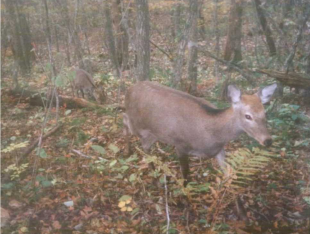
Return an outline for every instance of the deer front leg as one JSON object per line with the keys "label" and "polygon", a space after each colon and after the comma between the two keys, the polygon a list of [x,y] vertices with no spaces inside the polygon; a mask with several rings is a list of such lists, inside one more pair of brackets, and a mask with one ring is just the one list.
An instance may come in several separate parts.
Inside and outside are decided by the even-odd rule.
{"label": "deer front leg", "polygon": [[226,168],[225,159],[225,151],[223,148],[216,156],[217,161],[220,166],[222,170]]}
{"label": "deer front leg", "polygon": [[84,95],[84,91],[82,87],[80,90],[82,95],[82,98],[85,99]]}
{"label": "deer front leg", "polygon": [[126,156],[130,156],[131,153],[130,140],[131,133],[129,129],[129,124],[128,126],[129,122],[128,116],[125,112],[123,115],[124,132],[125,138],[125,148],[124,153]]}
{"label": "deer front leg", "polygon": [[189,161],[188,154],[187,154],[180,149],[176,149],[178,157],[180,162],[181,170],[183,177],[184,181],[183,185],[185,188],[190,181],[188,177],[190,171],[189,166]]}
{"label": "deer front leg", "polygon": [[216,156],[216,158],[221,169],[224,173],[224,176],[227,177],[229,176],[229,173],[227,164],[225,162],[225,151],[223,148]]}

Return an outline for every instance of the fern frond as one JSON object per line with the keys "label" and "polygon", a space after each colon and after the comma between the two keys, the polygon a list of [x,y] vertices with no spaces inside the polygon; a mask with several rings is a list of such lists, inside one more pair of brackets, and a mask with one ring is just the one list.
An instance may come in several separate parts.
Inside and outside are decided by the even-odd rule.
{"label": "fern frond", "polygon": [[230,188],[230,192],[234,194],[240,194],[241,191],[251,183],[255,175],[264,169],[270,162],[273,158],[278,157],[276,153],[264,150],[257,148],[253,148],[253,152],[246,148],[241,148],[236,151],[227,154],[226,163],[231,166],[230,176],[233,178],[229,186]]}

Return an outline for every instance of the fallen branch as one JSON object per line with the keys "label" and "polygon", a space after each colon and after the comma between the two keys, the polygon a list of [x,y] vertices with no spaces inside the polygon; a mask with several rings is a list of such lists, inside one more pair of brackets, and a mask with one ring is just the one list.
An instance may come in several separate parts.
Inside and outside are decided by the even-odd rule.
{"label": "fallen branch", "polygon": [[71,151],[77,154],[82,157],[89,158],[91,159],[92,157],[84,154],[84,153],[81,152],[77,150],[73,149]]}
{"label": "fallen branch", "polygon": [[160,51],[167,56],[171,63],[172,61],[173,63],[173,59],[172,55],[169,54],[161,48],[151,40],[149,40],[152,45]]}
{"label": "fallen branch", "polygon": [[256,69],[256,73],[257,72],[264,74],[265,74],[276,79],[284,85],[286,86],[303,89],[310,88],[310,78],[307,78],[305,77],[301,74],[293,72],[289,72],[289,73],[275,71],[263,69]]}
{"label": "fallen branch", "polygon": [[[22,153],[22,158],[25,158],[28,154],[32,152],[33,149],[37,146],[39,142],[41,137],[38,138],[28,147],[27,148],[23,154]],[[48,137],[55,133],[62,125],[60,124],[54,127],[54,128],[44,135],[42,137],[42,141],[46,139]]]}
{"label": "fallen branch", "polygon": [[[28,103],[31,105],[36,106],[46,106],[47,99],[46,98],[46,94],[43,92],[32,91],[23,89],[13,89],[8,92],[8,95],[18,98],[21,102]],[[103,108],[105,106],[95,103],[93,103],[81,98],[74,97],[63,95],[58,95],[59,99],[59,106],[65,106],[70,109],[83,108],[92,107],[94,108],[99,107]],[[56,102],[54,98],[52,105],[56,107]]]}
{"label": "fallen branch", "polygon": [[218,61],[230,68],[232,68],[238,72],[245,78],[247,79],[249,83],[253,85],[254,83],[251,76],[245,73],[247,72],[251,72],[251,73],[253,72],[247,69],[241,68],[241,67],[236,65],[232,63],[219,58],[203,48],[204,47],[199,46],[199,51],[203,53],[203,54],[216,60],[217,61]]}

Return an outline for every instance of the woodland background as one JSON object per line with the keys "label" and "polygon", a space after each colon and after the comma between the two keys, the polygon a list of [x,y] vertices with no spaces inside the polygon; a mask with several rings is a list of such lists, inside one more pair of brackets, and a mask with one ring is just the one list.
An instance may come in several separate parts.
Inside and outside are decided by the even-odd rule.
{"label": "woodland background", "polygon": [[[308,0],[177,0],[173,1],[155,0],[2,0],[1,5],[1,223],[3,233],[287,233],[308,233],[310,228],[310,190],[309,186],[310,148],[310,4]],[[124,154],[124,139],[122,133],[122,113],[125,91],[138,80],[152,80],[209,100],[219,108],[230,106],[225,98],[227,85],[234,82],[246,92],[278,81],[277,97],[266,107],[268,123],[275,144],[269,149],[259,146],[257,142],[245,136],[227,145],[228,162],[231,166],[229,179],[225,178],[215,161],[191,158],[192,183],[184,189],[174,148],[157,143],[149,155],[143,152],[137,139],[133,138],[134,152],[130,157]],[[70,85],[70,72],[73,66],[86,70],[93,76],[97,87],[103,87],[104,103],[73,97]],[[156,170],[149,170],[149,162],[155,162]]]}

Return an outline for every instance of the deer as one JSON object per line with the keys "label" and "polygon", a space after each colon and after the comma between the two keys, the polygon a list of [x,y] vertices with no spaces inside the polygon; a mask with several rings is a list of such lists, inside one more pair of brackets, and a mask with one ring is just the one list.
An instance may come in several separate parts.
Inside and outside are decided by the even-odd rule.
{"label": "deer", "polygon": [[101,104],[103,103],[105,98],[103,89],[100,87],[96,87],[92,77],[89,73],[82,69],[81,69],[76,68],[72,70],[74,71],[72,89],[76,91],[76,94],[78,98],[79,96],[79,90],[84,100],[85,98],[84,92],[85,93],[86,93],[88,98],[91,99],[95,99],[97,103]]}
{"label": "deer", "polygon": [[179,159],[185,187],[189,181],[189,156],[197,156],[205,158],[216,158],[221,168],[225,168],[225,155],[224,146],[229,142],[237,138],[241,133],[245,133],[256,140],[262,145],[268,147],[272,145],[272,139],[267,129],[267,123],[263,104],[269,102],[278,85],[274,84],[262,88],[256,93],[252,95],[243,95],[240,90],[234,85],[227,86],[227,94],[231,102],[231,107],[224,109],[218,109],[204,99],[195,97],[183,92],[149,81],[141,81],[129,88],[125,96],[125,111],[123,114],[123,121],[125,138],[128,152],[130,152],[130,136],[135,135],[139,137],[144,151],[148,152],[153,144],[157,141],[173,146]]}

